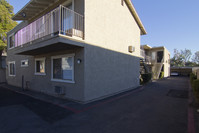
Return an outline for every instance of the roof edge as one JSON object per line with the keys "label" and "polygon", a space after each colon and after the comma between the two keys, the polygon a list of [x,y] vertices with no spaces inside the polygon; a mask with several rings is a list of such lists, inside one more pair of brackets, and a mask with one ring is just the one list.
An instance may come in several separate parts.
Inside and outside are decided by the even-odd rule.
{"label": "roof edge", "polygon": [[132,0],[125,0],[126,3],[131,12],[135,19],[141,31],[141,35],[146,35],[147,33],[144,27],[144,26],[141,21],[138,15],[132,2],[130,1]]}
{"label": "roof edge", "polygon": [[30,0],[27,4],[16,13],[12,18],[12,20],[18,21],[19,20],[14,18],[25,8],[33,1],[35,0]]}

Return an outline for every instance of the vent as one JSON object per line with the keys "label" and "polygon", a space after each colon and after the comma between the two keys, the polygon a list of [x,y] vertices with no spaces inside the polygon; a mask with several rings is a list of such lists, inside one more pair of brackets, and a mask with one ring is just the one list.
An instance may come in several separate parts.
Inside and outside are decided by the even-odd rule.
{"label": "vent", "polygon": [[56,94],[63,95],[65,94],[65,90],[64,87],[60,86],[55,86],[54,89]]}
{"label": "vent", "polygon": [[133,46],[129,46],[129,52],[131,53],[135,51],[135,47]]}

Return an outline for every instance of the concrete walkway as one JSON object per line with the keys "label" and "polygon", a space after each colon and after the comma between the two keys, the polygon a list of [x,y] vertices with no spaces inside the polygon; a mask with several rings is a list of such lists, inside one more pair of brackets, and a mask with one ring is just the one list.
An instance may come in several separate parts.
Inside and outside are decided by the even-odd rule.
{"label": "concrete walkway", "polygon": [[[52,100],[43,101],[39,95],[25,95],[20,93],[16,93],[0,86],[0,133],[8,133],[12,132],[19,133],[23,132],[30,133],[82,133],[82,132],[89,133],[188,133],[188,90],[189,86],[188,82],[188,78],[179,77],[175,77],[151,83],[143,87],[100,101],[85,105],[78,104],[68,101],[65,103],[58,100],[54,100],[54,105]],[[59,106],[55,105],[59,102]]]}

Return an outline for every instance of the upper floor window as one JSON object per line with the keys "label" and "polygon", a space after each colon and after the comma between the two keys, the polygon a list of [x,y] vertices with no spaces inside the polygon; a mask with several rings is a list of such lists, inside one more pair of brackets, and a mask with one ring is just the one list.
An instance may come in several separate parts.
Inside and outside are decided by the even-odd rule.
{"label": "upper floor window", "polygon": [[156,56],[156,52],[152,52],[152,60],[155,60]]}
{"label": "upper floor window", "polygon": [[13,33],[12,35],[10,35],[8,39],[9,39],[8,42],[8,48],[11,49],[9,48],[14,48],[15,44],[15,37]]}
{"label": "upper floor window", "polygon": [[8,66],[9,76],[15,76],[16,74],[15,61],[10,61],[12,62],[8,62]]}
{"label": "upper floor window", "polygon": [[160,63],[163,61],[163,51],[158,51],[157,54],[157,62]]}

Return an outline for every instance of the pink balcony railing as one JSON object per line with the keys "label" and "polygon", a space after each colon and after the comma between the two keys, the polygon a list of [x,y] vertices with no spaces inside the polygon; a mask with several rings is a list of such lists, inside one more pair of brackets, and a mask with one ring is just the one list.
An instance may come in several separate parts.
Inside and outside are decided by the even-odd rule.
{"label": "pink balcony railing", "polygon": [[20,46],[27,43],[31,42],[40,38],[42,38],[48,35],[55,35],[60,34],[68,36],[76,36],[82,38],[83,38],[84,18],[83,16],[61,5],[60,6],[43,16],[31,23],[27,26],[18,31],[15,35],[15,47]]}

